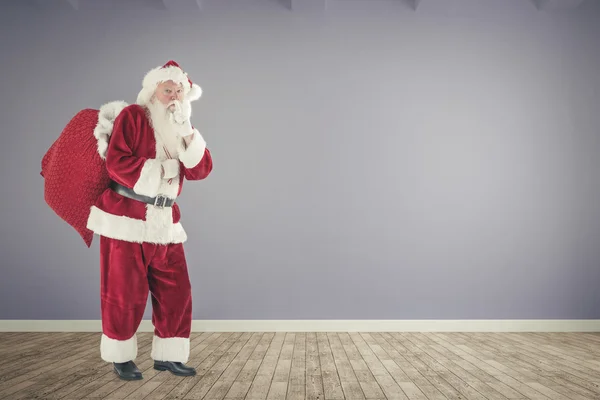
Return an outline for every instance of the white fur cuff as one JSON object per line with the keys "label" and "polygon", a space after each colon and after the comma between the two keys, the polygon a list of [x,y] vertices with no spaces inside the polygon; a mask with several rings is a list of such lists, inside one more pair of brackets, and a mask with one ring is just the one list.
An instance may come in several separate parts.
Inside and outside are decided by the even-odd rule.
{"label": "white fur cuff", "polygon": [[162,162],[162,166],[164,169],[164,174],[163,179],[170,179],[176,177],[179,173],[179,168],[180,164],[179,160],[175,159],[169,159]]}
{"label": "white fur cuff", "polygon": [[193,138],[189,145],[185,150],[180,153],[179,158],[186,168],[192,168],[199,164],[202,159],[204,155],[207,143],[206,142],[198,130],[194,128]]}
{"label": "white fur cuff", "polygon": [[104,334],[102,334],[100,347],[101,357],[104,361],[122,363],[122,362],[133,361],[137,356],[137,338],[135,334],[129,339],[125,340],[116,340],[110,338]]}
{"label": "white fur cuff", "polygon": [[161,182],[161,161],[156,159],[147,159],[141,171],[140,177],[132,189],[138,194],[153,197],[155,197],[158,193]]}
{"label": "white fur cuff", "polygon": [[94,131],[94,135],[97,140],[98,153],[103,160],[106,158],[106,154],[110,137],[112,133],[115,120],[121,111],[129,105],[123,101],[114,101],[105,104],[99,108],[98,121]]}
{"label": "white fur cuff", "polygon": [[158,361],[166,361],[187,363],[190,351],[190,342],[189,338],[177,337],[165,338],[161,338],[155,335],[153,339],[151,354],[151,359]]}

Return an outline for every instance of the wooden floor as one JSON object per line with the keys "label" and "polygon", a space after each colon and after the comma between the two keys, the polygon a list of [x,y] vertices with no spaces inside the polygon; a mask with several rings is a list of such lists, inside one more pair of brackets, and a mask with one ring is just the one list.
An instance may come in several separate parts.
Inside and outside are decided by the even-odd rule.
{"label": "wooden floor", "polygon": [[167,372],[154,371],[150,355],[152,333],[138,333],[139,354],[136,363],[145,376],[142,381],[126,382],[118,379],[109,364],[99,358],[100,333],[0,333],[0,399],[229,399],[518,399],[583,400],[600,399],[600,334],[592,333],[399,333],[249,333],[196,333],[192,335],[190,365],[197,368],[197,377],[177,377]]}

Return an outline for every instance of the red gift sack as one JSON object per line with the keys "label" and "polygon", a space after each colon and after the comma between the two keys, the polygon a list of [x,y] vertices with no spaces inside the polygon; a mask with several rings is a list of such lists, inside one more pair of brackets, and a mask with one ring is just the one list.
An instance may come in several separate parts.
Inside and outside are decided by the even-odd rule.
{"label": "red gift sack", "polygon": [[89,249],[92,242],[94,233],[86,227],[91,208],[99,197],[109,185],[110,180],[105,165],[104,156],[112,129],[112,124],[120,111],[127,105],[123,102],[113,102],[104,106],[99,110],[85,109],[76,114],[69,122],[55,142],[51,146],[43,157],[41,165],[41,175],[44,179],[44,198],[46,202],[55,213],[77,231]]}

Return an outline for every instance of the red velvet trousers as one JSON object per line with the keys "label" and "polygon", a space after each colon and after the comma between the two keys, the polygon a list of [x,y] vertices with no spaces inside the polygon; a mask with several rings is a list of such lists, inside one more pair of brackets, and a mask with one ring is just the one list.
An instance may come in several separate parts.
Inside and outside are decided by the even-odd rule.
{"label": "red velvet trousers", "polygon": [[151,356],[155,360],[187,362],[189,354],[189,339],[191,328],[192,303],[191,288],[183,245],[182,243],[163,245],[148,243],[137,243],[118,240],[100,236],[101,262],[101,310],[102,322],[101,357],[107,362],[123,362],[136,359],[137,353],[137,345],[136,332],[142,320],[149,294],[151,294],[152,312],[152,320],[154,331]]}

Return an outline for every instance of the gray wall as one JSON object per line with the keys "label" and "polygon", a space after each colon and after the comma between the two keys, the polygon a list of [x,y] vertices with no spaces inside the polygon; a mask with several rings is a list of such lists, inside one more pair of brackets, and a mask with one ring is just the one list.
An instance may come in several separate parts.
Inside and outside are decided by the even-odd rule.
{"label": "gray wall", "polygon": [[204,89],[204,97],[195,105],[195,121],[212,149],[215,165],[212,177],[201,183],[186,183],[180,203],[189,240],[187,250],[193,287],[195,319],[405,319],[600,318],[600,160],[600,27],[600,2],[588,1],[580,11],[543,13],[524,0],[426,0],[416,13],[400,2],[337,3],[324,15],[292,13],[275,0],[208,2],[203,13],[172,15],[158,11],[37,11],[30,9],[4,9],[0,16],[1,98],[0,174],[5,186],[0,207],[2,266],[0,285],[0,319],[100,319],[98,237],[91,249],[45,205],[39,160],[75,112],[113,100],[134,101],[146,70],[175,58]]}

